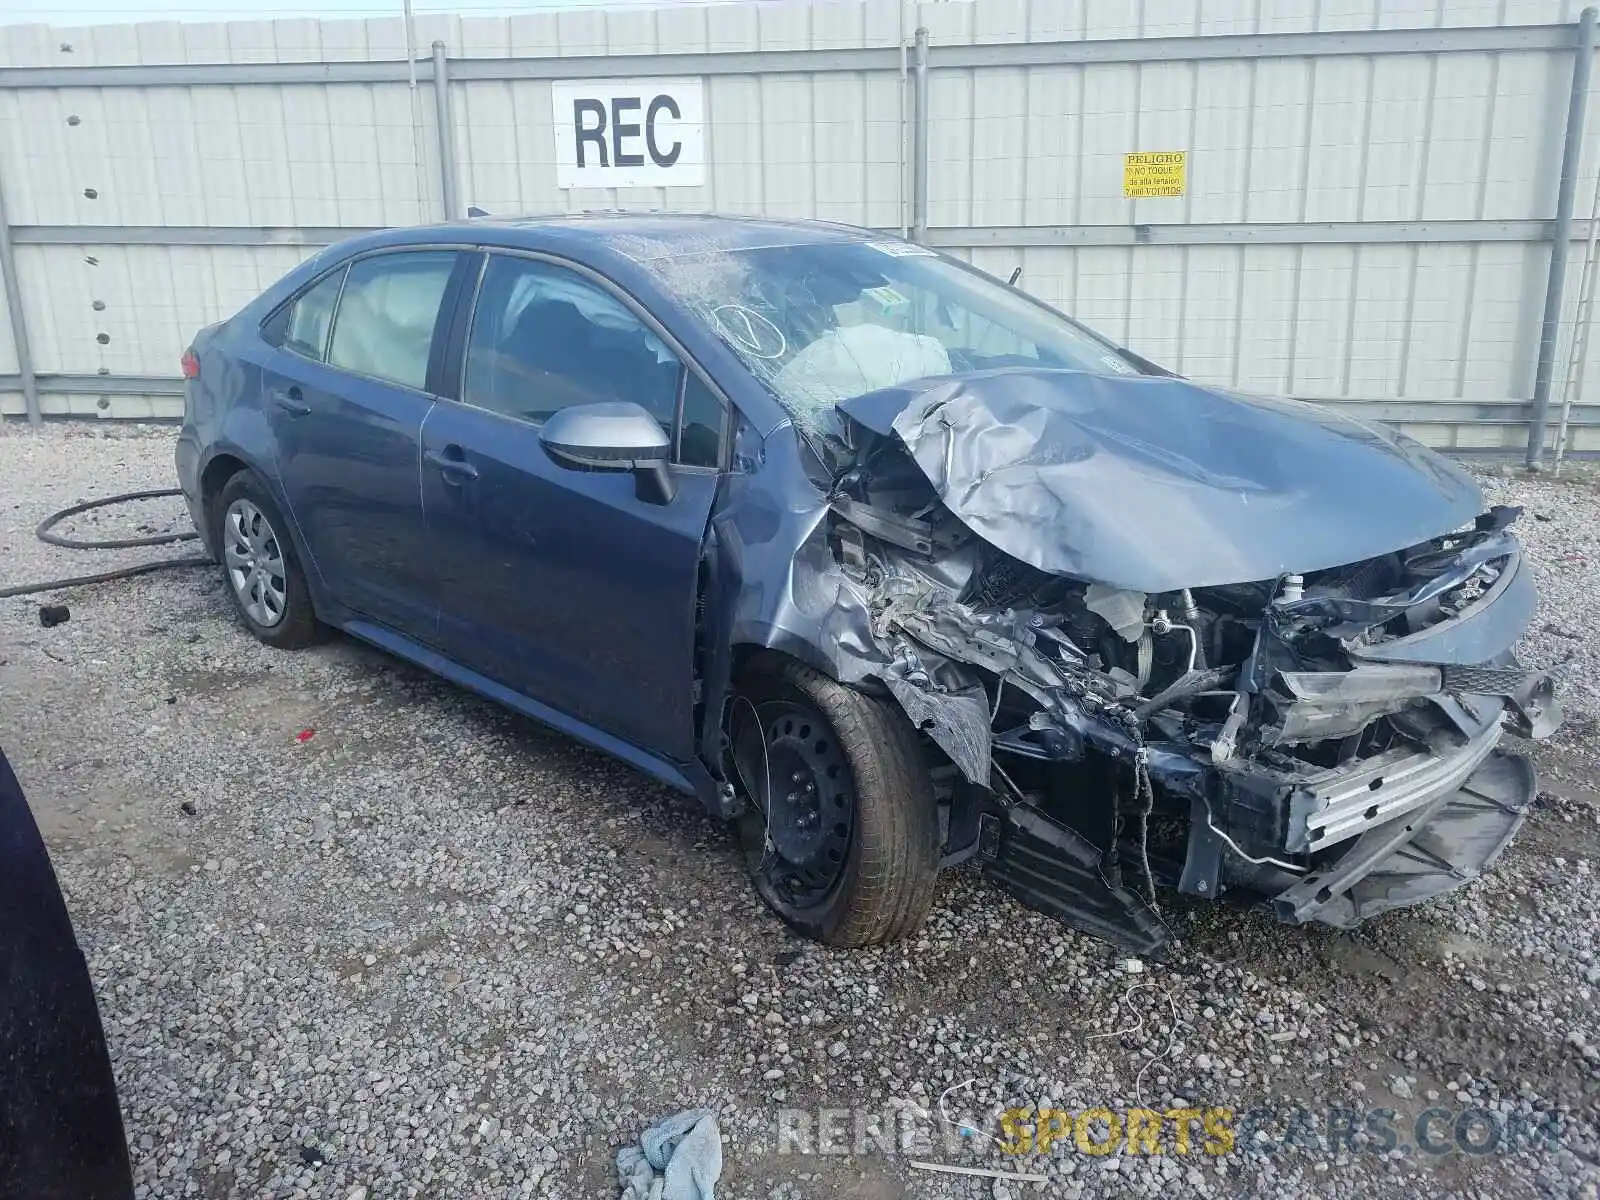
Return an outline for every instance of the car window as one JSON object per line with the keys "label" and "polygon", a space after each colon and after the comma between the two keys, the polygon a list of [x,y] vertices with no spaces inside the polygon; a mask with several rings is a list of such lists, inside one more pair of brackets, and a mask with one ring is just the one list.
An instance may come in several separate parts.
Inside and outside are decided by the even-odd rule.
{"label": "car window", "polygon": [[315,361],[324,361],[327,347],[327,336],[346,271],[342,268],[331,273],[296,298],[273,318],[267,331],[268,341]]}
{"label": "car window", "polygon": [[426,389],[428,364],[441,301],[459,253],[454,251],[415,251],[377,255],[351,263],[337,309],[327,361],[331,365],[419,390]]}
{"label": "car window", "polygon": [[678,447],[678,461],[686,465],[713,467],[719,465],[725,407],[696,373],[689,371],[686,375]]}
{"label": "car window", "polygon": [[[462,391],[464,402],[538,425],[568,406],[609,401],[633,401],[649,411],[669,433],[676,423],[682,363],[660,338],[615,296],[565,267],[515,256],[493,255],[486,268],[467,341]],[[691,456],[679,460],[715,466],[716,450],[707,454],[704,430],[714,427],[720,443],[720,402],[708,392],[694,401],[696,427]],[[707,398],[719,411],[707,412]]]}

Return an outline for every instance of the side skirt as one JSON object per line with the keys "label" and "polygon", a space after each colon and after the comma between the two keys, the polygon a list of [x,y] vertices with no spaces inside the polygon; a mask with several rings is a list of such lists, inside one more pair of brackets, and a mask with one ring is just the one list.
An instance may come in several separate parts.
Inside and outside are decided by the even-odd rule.
{"label": "side skirt", "polygon": [[368,621],[353,620],[341,625],[345,632],[412,663],[618,759],[677,791],[699,796],[700,790],[687,772],[694,769],[661,758],[491,680],[398,633]]}

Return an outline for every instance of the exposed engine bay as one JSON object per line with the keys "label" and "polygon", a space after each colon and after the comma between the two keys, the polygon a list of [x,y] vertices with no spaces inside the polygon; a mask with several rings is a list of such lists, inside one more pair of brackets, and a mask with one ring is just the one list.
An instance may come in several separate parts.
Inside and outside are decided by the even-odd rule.
{"label": "exposed engine bay", "polygon": [[[1282,569],[1270,577],[1167,587],[1164,558],[1146,570],[1160,590],[1103,582],[1062,569],[1050,542],[1018,540],[1014,518],[992,539],[974,497],[1016,467],[1015,458],[964,473],[956,448],[972,442],[972,420],[993,418],[992,403],[960,408],[960,394],[895,407],[894,423],[861,434],[852,465],[833,480],[825,536],[846,587],[870,616],[872,642],[887,661],[861,673],[886,689],[951,764],[941,774],[948,813],[947,862],[982,854],[988,875],[1037,908],[1142,952],[1158,952],[1168,936],[1157,902],[1157,884],[1209,899],[1230,892],[1266,900],[1281,919],[1348,925],[1453,888],[1483,870],[1516,832],[1534,795],[1531,767],[1498,749],[1503,723],[1524,736],[1544,737],[1559,724],[1552,674],[1524,670],[1509,651],[1534,610],[1533,585],[1510,527],[1518,510],[1496,507],[1451,530],[1349,563]],[[1032,471],[1013,499],[1049,481],[1055,458]],[[939,424],[953,431],[940,451]]]}

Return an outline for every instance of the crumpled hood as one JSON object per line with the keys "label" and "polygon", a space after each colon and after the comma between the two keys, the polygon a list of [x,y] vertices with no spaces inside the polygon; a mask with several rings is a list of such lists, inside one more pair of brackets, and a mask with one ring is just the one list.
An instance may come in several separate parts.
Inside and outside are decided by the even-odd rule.
{"label": "crumpled hood", "polygon": [[1413,545],[1471,522],[1483,509],[1482,492],[1465,472],[1412,441],[1309,403],[1245,396],[1166,377],[1100,375],[1068,370],[1005,369],[897,385],[840,402],[841,411],[873,432],[898,437],[953,514],[998,549],[1045,571],[1149,593],[1267,579],[1343,565]]}

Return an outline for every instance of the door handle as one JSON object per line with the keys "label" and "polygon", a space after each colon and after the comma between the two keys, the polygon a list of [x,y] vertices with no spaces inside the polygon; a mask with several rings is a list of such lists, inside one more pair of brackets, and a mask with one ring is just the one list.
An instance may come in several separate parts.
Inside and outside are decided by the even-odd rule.
{"label": "door handle", "polygon": [[465,460],[459,447],[452,445],[443,450],[428,450],[423,455],[424,461],[439,469],[448,479],[453,476],[457,481],[476,479],[479,473],[477,469]]}
{"label": "door handle", "polygon": [[308,415],[312,410],[310,406],[304,402],[302,392],[299,386],[293,385],[286,389],[275,389],[270,392],[270,397],[273,403],[293,416],[301,416]]}

